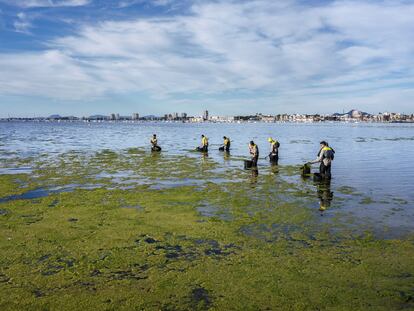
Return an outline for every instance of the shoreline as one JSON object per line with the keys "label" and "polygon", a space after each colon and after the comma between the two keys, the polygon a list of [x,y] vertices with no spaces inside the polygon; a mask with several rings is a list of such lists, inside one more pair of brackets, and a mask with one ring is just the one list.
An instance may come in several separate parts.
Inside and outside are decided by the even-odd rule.
{"label": "shoreline", "polygon": [[0,119],[0,123],[18,122],[47,123],[107,123],[111,124],[122,123],[138,124],[143,123],[165,123],[188,124],[248,124],[252,123],[273,124],[316,124],[320,123],[341,124],[360,124],[358,123],[367,124],[410,124],[414,123],[414,120],[400,121],[377,121],[355,120],[344,121],[340,120],[330,120],[308,121],[299,121],[301,120],[293,121],[204,121],[200,122],[182,121],[149,120],[141,120],[137,121],[129,120],[121,120],[117,121],[111,120],[61,120],[35,119],[18,118],[14,119]]}

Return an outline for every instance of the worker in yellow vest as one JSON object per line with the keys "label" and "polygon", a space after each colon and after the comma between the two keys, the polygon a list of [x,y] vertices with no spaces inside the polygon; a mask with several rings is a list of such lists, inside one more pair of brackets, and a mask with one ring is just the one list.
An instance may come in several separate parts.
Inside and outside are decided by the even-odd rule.
{"label": "worker in yellow vest", "polygon": [[229,137],[223,136],[223,144],[219,149],[220,151],[224,151],[229,152],[230,150],[230,143],[231,145],[230,139]]}
{"label": "worker in yellow vest", "polygon": [[152,145],[151,150],[154,151],[161,151],[161,147],[159,145],[158,147],[158,142],[156,134],[153,134],[153,136],[150,141],[151,145]]}
{"label": "worker in yellow vest", "polygon": [[268,137],[268,141],[270,144],[270,152],[268,156],[271,163],[277,165],[279,157],[278,156],[278,150],[280,146],[280,143],[276,140],[270,137],[269,139]]}
{"label": "worker in yellow vest", "polygon": [[208,144],[208,139],[205,135],[201,135],[201,146],[196,148],[198,149],[196,150],[203,152],[208,152],[208,148],[209,142]]}
{"label": "worker in yellow vest", "polygon": [[255,141],[250,141],[249,146],[249,152],[251,156],[252,166],[253,168],[257,168],[257,164],[259,156],[259,150],[258,146],[253,142]]}
{"label": "worker in yellow vest", "polygon": [[320,144],[320,149],[318,153],[317,158],[313,161],[309,162],[310,164],[319,163],[320,163],[320,171],[319,173],[321,177],[327,179],[331,179],[331,167],[335,152],[329,145],[326,141],[321,141]]}

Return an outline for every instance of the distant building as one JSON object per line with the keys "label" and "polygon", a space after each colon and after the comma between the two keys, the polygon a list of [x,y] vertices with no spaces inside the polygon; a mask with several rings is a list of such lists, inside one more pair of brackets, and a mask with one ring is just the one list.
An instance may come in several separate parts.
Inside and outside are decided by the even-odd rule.
{"label": "distant building", "polygon": [[211,116],[209,120],[209,121],[214,122],[232,122],[234,121],[234,117],[230,116]]}
{"label": "distant building", "polygon": [[139,120],[139,113],[133,113],[132,116],[132,120]]}
{"label": "distant building", "polygon": [[203,120],[205,121],[209,120],[209,114],[208,110],[205,110],[203,114]]}
{"label": "distant building", "polygon": [[110,120],[116,120],[116,114],[112,113],[110,115]]}
{"label": "distant building", "polygon": [[362,118],[362,113],[360,111],[356,110],[353,110],[349,113],[351,114],[351,118],[355,119],[359,119]]}
{"label": "distant building", "polygon": [[183,120],[187,119],[187,113],[181,113],[181,117]]}
{"label": "distant building", "polygon": [[261,121],[264,122],[275,122],[276,120],[275,116],[267,115],[261,115]]}
{"label": "distant building", "polygon": [[190,120],[188,121],[195,123],[201,122],[203,121],[203,117],[192,117],[188,119]]}

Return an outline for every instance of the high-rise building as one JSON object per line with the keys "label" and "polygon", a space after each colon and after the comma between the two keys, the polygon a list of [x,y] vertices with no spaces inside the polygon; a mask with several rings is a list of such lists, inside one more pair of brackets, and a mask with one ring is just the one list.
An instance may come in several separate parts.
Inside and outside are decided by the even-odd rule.
{"label": "high-rise building", "polygon": [[133,113],[132,116],[132,120],[139,120],[139,113]]}
{"label": "high-rise building", "polygon": [[209,114],[208,110],[205,110],[203,114],[203,120],[205,121],[209,120]]}
{"label": "high-rise building", "polygon": [[108,119],[112,120],[116,120],[116,114],[112,113],[111,115],[110,113],[110,118]]}
{"label": "high-rise building", "polygon": [[187,119],[187,113],[181,113],[181,118],[183,119]]}

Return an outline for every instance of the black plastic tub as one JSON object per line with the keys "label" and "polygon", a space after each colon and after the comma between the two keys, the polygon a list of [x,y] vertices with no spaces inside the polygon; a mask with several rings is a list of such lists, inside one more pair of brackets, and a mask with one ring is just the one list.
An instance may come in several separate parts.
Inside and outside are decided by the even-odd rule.
{"label": "black plastic tub", "polygon": [[304,176],[309,176],[311,173],[311,166],[308,164],[304,164],[300,169],[301,171],[301,175]]}
{"label": "black plastic tub", "polygon": [[249,160],[244,160],[244,169],[251,169],[253,166],[253,161]]}

